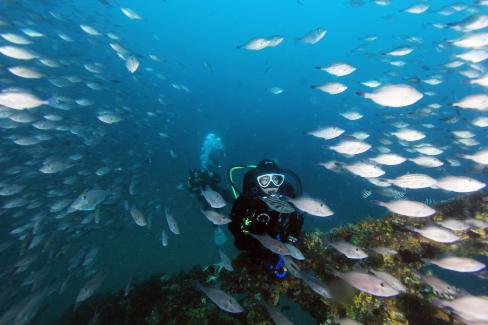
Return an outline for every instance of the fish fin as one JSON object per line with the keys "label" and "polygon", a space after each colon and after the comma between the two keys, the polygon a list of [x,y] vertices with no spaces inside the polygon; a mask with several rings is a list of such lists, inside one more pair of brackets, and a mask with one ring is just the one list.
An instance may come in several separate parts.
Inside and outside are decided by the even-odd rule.
{"label": "fish fin", "polygon": [[365,92],[356,92],[355,94],[364,98],[367,98],[366,95],[367,97],[367,93]]}
{"label": "fish fin", "polygon": [[377,200],[371,200],[370,202],[379,206],[385,207],[385,202]]}

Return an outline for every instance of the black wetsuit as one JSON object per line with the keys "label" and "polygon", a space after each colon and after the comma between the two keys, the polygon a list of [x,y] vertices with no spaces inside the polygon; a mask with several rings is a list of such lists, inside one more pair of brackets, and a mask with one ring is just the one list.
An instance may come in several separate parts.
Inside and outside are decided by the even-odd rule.
{"label": "black wetsuit", "polygon": [[[283,242],[289,242],[294,244],[298,241],[303,223],[303,214],[298,211],[290,213],[281,213],[270,208],[261,198],[266,195],[256,183],[257,170],[249,170],[244,177],[244,182],[243,191],[234,203],[231,213],[231,222],[228,227],[234,236],[236,247],[242,250],[249,251],[256,255],[270,257],[269,253],[256,239],[249,235],[249,233],[258,234],[267,234],[273,238],[278,239]],[[294,189],[286,180],[279,188],[277,194],[295,198],[296,194]]]}

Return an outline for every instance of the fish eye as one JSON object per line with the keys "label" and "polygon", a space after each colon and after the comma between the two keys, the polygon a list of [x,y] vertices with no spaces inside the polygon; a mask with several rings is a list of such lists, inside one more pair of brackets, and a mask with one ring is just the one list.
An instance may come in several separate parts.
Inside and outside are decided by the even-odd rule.
{"label": "fish eye", "polygon": [[382,283],[379,284],[381,285],[379,286],[384,287],[384,284]]}

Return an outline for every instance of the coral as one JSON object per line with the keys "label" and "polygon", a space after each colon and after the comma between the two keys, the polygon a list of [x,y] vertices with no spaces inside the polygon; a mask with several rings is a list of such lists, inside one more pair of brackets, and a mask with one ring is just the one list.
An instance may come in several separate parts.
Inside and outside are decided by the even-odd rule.
{"label": "coral", "polygon": [[[407,223],[419,225],[422,221],[414,221],[394,215],[389,215],[377,220],[369,218],[354,224],[348,224],[325,233],[317,230],[303,235],[299,247],[307,258],[297,262],[301,269],[313,274],[327,284],[335,299],[325,299],[314,292],[302,281],[289,276],[281,280],[274,277],[246,253],[241,253],[233,262],[235,272],[219,272],[219,265],[198,267],[171,277],[166,274],[158,274],[143,282],[136,284],[128,296],[123,297],[123,290],[114,294],[96,296],[83,303],[75,310],[66,313],[61,322],[68,324],[87,324],[98,311],[97,323],[141,324],[269,324],[269,315],[256,298],[258,293],[271,304],[276,305],[282,296],[286,296],[305,310],[320,324],[335,324],[336,319],[348,317],[369,325],[383,324],[387,325],[426,324],[439,325],[454,324],[447,314],[433,306],[428,300],[434,296],[432,290],[421,282],[416,273],[423,265],[422,258],[430,258],[449,252],[463,256],[488,255],[488,238],[485,230],[471,230],[463,235],[464,240],[452,245],[434,243],[404,228]],[[378,246],[385,246],[398,251],[398,255],[388,256],[373,253],[365,260],[359,263],[363,268],[371,267],[385,271],[400,279],[407,289],[406,293],[390,298],[382,299],[353,289],[331,274],[330,270],[335,268],[344,272],[357,268],[358,263],[346,258],[323,243],[327,240],[343,239],[366,249]],[[434,218],[438,221],[447,218],[465,218],[465,214],[488,223],[488,205],[479,193],[435,206],[438,213]],[[230,314],[222,311],[202,293],[194,289],[194,282],[217,281],[222,289],[238,299],[245,310],[243,314]]]}

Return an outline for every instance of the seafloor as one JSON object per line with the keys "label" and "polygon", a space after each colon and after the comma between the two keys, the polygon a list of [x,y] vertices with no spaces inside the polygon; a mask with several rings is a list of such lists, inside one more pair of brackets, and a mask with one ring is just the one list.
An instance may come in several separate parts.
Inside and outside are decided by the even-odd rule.
{"label": "seafloor", "polygon": [[[469,230],[462,235],[463,240],[452,244],[441,244],[433,242],[405,229],[406,224],[417,226],[430,222],[429,220],[415,220],[390,214],[381,219],[366,219],[325,233],[320,231],[305,233],[299,246],[307,260],[297,262],[301,269],[311,272],[326,283],[335,296],[333,300],[323,298],[311,290],[304,282],[289,275],[283,280],[276,278],[249,259],[246,254],[240,254],[233,262],[234,272],[218,271],[216,266],[205,267],[197,266],[191,270],[171,277],[165,274],[158,274],[143,282],[136,284],[125,298],[123,289],[115,293],[95,296],[71,311],[64,313],[61,324],[268,324],[272,322],[264,308],[257,298],[259,292],[269,303],[276,304],[283,295],[298,305],[320,324],[334,324],[335,319],[350,318],[366,324],[416,324],[459,324],[450,315],[432,305],[429,300],[435,297],[433,291],[415,274],[424,264],[421,258],[433,258],[451,252],[457,256],[488,256],[488,230]],[[400,279],[407,288],[407,292],[393,298],[378,298],[351,288],[331,274],[330,269],[336,269],[343,272],[357,267],[358,263],[348,259],[322,243],[324,238],[336,240],[341,238],[365,249],[380,246],[384,246],[397,250],[398,254],[391,256],[383,256],[368,250],[369,256],[358,265],[364,269],[370,267],[386,271]],[[436,205],[437,213],[433,220],[440,220],[447,217],[456,219],[475,218],[488,222],[488,198],[486,191]],[[203,283],[218,282],[221,289],[237,298],[245,311],[239,314],[230,314],[221,310],[200,292],[193,288],[196,281]]]}

